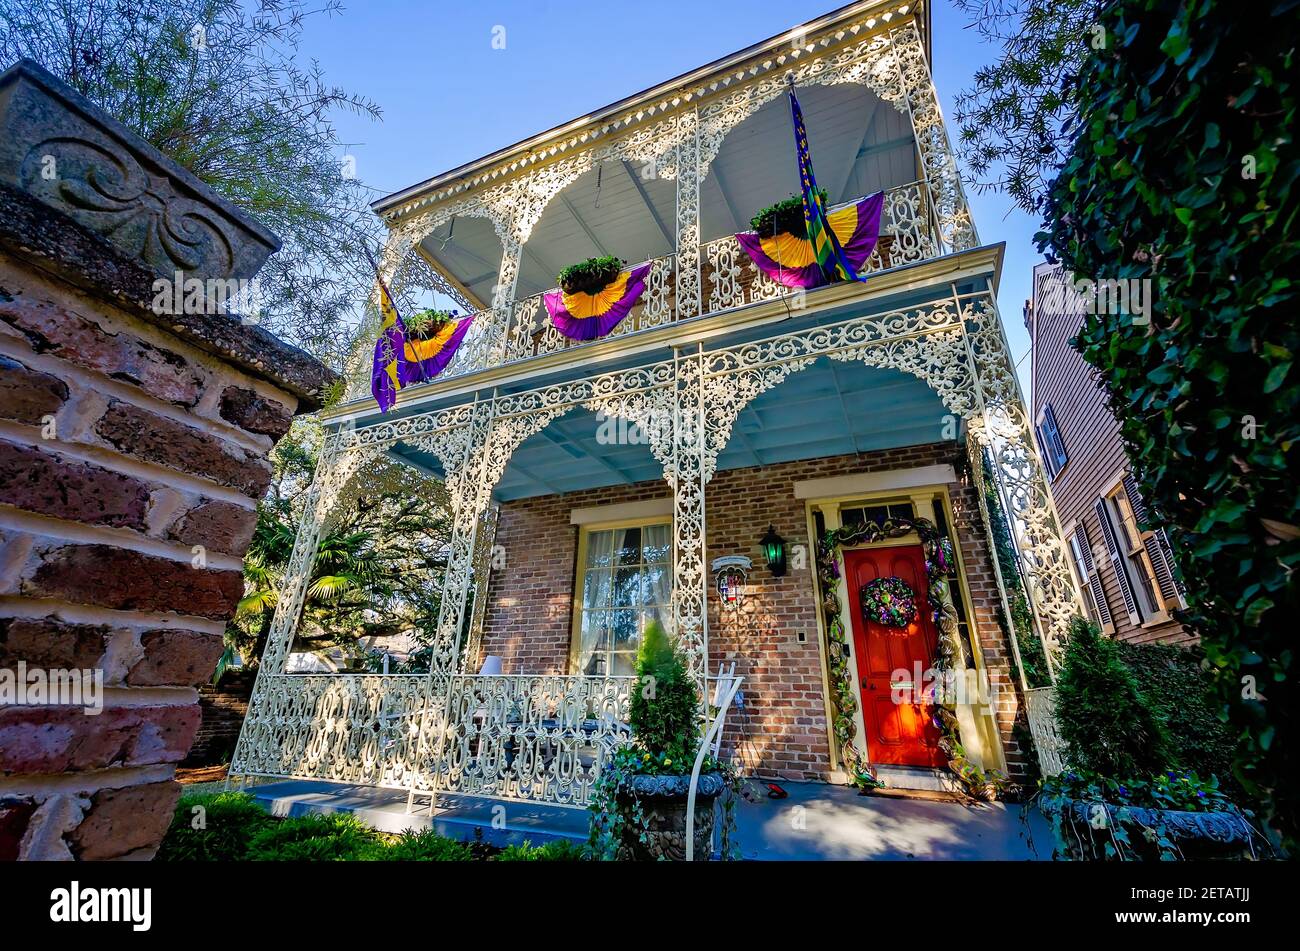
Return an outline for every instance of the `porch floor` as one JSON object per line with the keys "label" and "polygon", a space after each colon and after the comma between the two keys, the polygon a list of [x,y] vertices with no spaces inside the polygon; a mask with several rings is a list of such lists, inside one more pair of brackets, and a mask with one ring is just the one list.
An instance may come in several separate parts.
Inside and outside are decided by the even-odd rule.
{"label": "porch floor", "polygon": [[[853,788],[817,783],[785,783],[789,799],[736,803],[737,836],[743,858],[754,860],[1039,860],[1051,858],[1051,833],[1038,809],[1015,804],[968,804],[878,796],[860,796]],[[555,838],[586,840],[588,814],[583,810],[440,793],[434,817],[426,809],[407,816],[405,791],[307,781],[282,781],[250,787],[249,792],[270,814],[285,816],[317,812],[349,812],[382,832],[435,828],[443,835],[471,839],[481,828],[483,840],[500,846],[530,840],[535,846]]]}

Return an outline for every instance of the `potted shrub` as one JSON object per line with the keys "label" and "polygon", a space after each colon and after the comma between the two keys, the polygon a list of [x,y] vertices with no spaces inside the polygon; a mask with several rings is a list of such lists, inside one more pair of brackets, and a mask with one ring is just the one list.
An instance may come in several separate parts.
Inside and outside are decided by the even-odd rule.
{"label": "potted shrub", "polygon": [[458,317],[458,312],[452,311],[429,309],[425,309],[414,313],[403,320],[407,337],[422,340],[433,339],[446,325],[450,321]]}
{"label": "potted shrub", "polygon": [[1215,776],[1204,779],[1181,767],[1165,722],[1142,694],[1134,673],[1123,661],[1121,646],[1079,617],[1072,622],[1070,643],[1057,683],[1056,709],[1058,730],[1066,743],[1066,771],[1041,782],[1038,804],[1056,830],[1058,857],[1099,860],[1234,857],[1257,854],[1257,847],[1269,848],[1250,823],[1250,817],[1223,793]]}
{"label": "potted shrub", "polygon": [[593,295],[605,290],[618,276],[627,262],[615,256],[593,257],[579,263],[568,266],[559,273],[557,280],[562,291],[567,294],[584,293]]}
{"label": "potted shrub", "polygon": [[[629,716],[634,741],[618,751],[606,765],[597,783],[590,844],[598,857],[637,860],[685,860],[686,848],[686,818],[690,778],[701,740],[698,690],[682,657],[657,621],[646,626],[638,656]],[[711,854],[716,800],[737,781],[730,767],[709,756],[705,761],[697,784],[694,829],[694,857],[707,859]],[[731,800],[726,801],[723,853],[726,858],[730,850]]]}

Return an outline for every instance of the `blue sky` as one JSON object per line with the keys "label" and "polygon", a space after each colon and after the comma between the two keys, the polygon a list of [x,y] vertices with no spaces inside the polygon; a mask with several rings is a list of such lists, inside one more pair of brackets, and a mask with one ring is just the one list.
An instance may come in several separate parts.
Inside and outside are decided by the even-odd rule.
{"label": "blue sky", "polygon": [[[670,0],[636,3],[587,0],[514,0],[510,2],[414,2],[410,0],[353,1],[338,17],[309,19],[300,53],[318,60],[328,81],[375,100],[385,111],[380,123],[343,114],[336,118],[340,135],[357,161],[357,174],[380,194],[398,190],[790,28],[836,8],[837,0]],[[983,242],[1008,244],[999,300],[1015,360],[1021,361],[1029,346],[1020,315],[1037,255],[1031,242],[1037,224],[999,194],[978,194],[967,192]],[[996,56],[947,0],[932,0],[934,71],[945,115],[952,117],[954,94],[969,84],[976,69]],[[505,50],[492,48],[493,28],[505,27]],[[1028,359],[1019,362],[1020,376],[1027,389]],[[611,55],[569,55],[609,49]]]}

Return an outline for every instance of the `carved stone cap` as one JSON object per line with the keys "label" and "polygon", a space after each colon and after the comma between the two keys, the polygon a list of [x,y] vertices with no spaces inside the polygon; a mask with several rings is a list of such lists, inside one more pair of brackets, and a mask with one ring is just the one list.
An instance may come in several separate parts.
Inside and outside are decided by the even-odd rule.
{"label": "carved stone cap", "polygon": [[251,217],[216,194],[212,189],[34,62],[25,59],[0,75],[0,181],[66,214],[158,273],[170,277],[178,271],[198,279],[242,280],[252,278],[280,244],[279,238]]}

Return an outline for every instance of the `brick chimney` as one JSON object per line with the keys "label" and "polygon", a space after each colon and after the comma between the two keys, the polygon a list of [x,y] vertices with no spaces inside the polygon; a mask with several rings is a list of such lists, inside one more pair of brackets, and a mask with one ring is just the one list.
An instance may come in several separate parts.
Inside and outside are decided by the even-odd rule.
{"label": "brick chimney", "polygon": [[297,413],[316,409],[334,376],[311,357],[220,305],[244,289],[279,243],[275,236],[35,64],[23,61],[0,76],[0,859],[142,859],[154,855],[180,793],[173,770],[190,749],[201,716],[195,687],[210,678],[222,649],[222,631],[243,592],[241,565],[271,473],[268,453]]}

